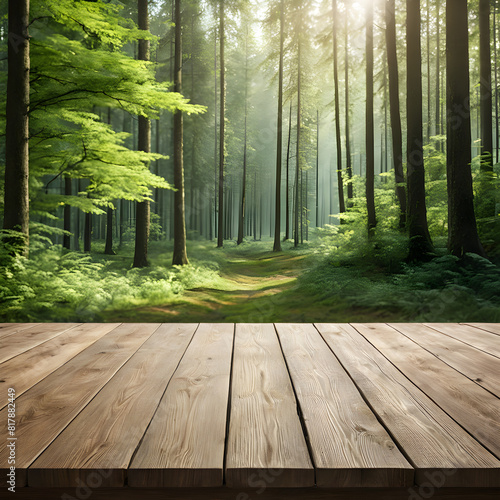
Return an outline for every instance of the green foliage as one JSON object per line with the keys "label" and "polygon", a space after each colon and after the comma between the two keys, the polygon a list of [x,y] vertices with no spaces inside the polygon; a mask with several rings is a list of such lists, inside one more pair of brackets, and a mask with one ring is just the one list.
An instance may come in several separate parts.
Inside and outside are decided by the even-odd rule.
{"label": "green foliage", "polygon": [[130,257],[124,261],[122,255],[112,259],[95,254],[91,255],[65,251],[59,246],[52,245],[50,239],[38,234],[31,237],[30,259],[11,254],[11,247],[4,245],[0,246],[0,321],[99,321],[104,314],[117,310],[131,309],[147,305],[152,306],[175,302],[184,290],[205,287],[224,289],[228,286],[219,275],[216,265],[203,263],[188,266],[170,267],[170,262],[159,262],[146,269],[128,268]]}

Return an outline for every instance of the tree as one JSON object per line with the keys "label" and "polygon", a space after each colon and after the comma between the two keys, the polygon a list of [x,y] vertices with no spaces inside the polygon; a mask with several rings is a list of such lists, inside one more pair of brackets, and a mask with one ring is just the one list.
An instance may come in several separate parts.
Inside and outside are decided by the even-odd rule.
{"label": "tree", "polygon": [[[188,264],[186,245],[185,204],[184,181],[183,148],[183,114],[181,110],[177,110],[174,114],[174,188],[176,189],[174,197],[174,236],[173,265],[184,265]],[[182,93],[182,22],[180,0],[175,0],[175,12],[174,16],[175,28],[175,46],[174,69],[174,91],[178,93]]]}
{"label": "tree", "polygon": [[352,167],[350,129],[350,110],[349,87],[349,22],[347,5],[347,1],[345,1],[345,75],[345,122],[346,144],[346,168],[348,179],[347,193],[348,203],[348,208],[352,207],[352,200],[354,196],[352,178],[353,174]]}
{"label": "tree", "polygon": [[400,217],[399,224],[400,228],[404,228],[406,224],[406,218],[407,204],[403,166],[402,133],[399,94],[399,76],[396,39],[395,0],[386,0],[385,9],[386,31],[386,44],[388,67],[390,112],[392,136],[393,160],[394,164],[396,187],[396,193],[400,208]]}
{"label": "tree", "polygon": [[448,198],[448,246],[451,254],[461,257],[468,252],[486,256],[478,236],[474,210],[472,176],[471,171],[471,130],[469,68],[468,23],[467,0],[457,0],[446,3],[447,85],[447,176]]}
{"label": "tree", "polygon": [[339,17],[337,7],[337,0],[332,0],[333,30],[333,59],[334,81],[335,97],[334,95],[335,105],[335,120],[336,140],[337,162],[337,177],[339,201],[339,214],[345,213],[344,189],[343,185],[342,164],[342,149],[341,138],[340,115],[340,101],[339,88],[338,65],[338,52],[337,47],[338,43],[337,36],[339,21]]}
{"label": "tree", "polygon": [[243,162],[242,182],[239,219],[237,244],[239,245],[243,242],[245,234],[245,220],[246,198],[247,167],[248,134],[248,56],[248,44],[249,40],[248,25],[246,27],[245,52],[245,80],[244,87],[245,85],[244,96],[244,139]]}
{"label": "tree", "polygon": [[[136,212],[136,232],[134,262],[133,267],[144,267],[148,266],[148,249],[150,225],[150,204],[148,199],[137,203]],[[151,153],[151,121],[146,117],[139,114],[138,121],[139,125],[138,138],[138,150],[148,153]],[[141,30],[149,31],[148,0],[138,0],[138,25]],[[139,60],[146,61],[150,61],[150,43],[149,39],[139,39],[138,56]]]}
{"label": "tree", "polygon": [[407,178],[408,200],[409,257],[410,261],[428,259],[433,252],[433,248],[428,228],[427,219],[425,193],[425,178],[423,148],[422,88],[421,52],[420,29],[420,0],[407,0]]}
{"label": "tree", "polygon": [[218,222],[217,247],[222,249],[224,238],[224,173],[225,151],[225,103],[226,99],[225,66],[225,23],[224,0],[220,0],[219,30],[220,44],[220,121],[219,125],[220,129],[219,138],[219,176],[218,199]]}
{"label": "tree", "polygon": [[8,0],[8,70],[6,120],[6,159],[5,170],[4,229],[18,232],[23,236],[20,249],[26,256],[29,246],[29,121],[28,114],[30,99],[30,47],[28,30],[29,24],[29,0]]}
{"label": "tree", "polygon": [[370,0],[367,4],[366,33],[366,198],[368,217],[368,235],[372,236],[377,223],[375,208],[374,177],[375,160],[374,155],[374,95],[373,84],[374,76],[373,15],[373,2]]}
{"label": "tree", "polygon": [[282,168],[283,114],[283,82],[284,60],[284,47],[285,11],[284,0],[281,0],[280,5],[280,49],[279,60],[278,105],[277,132],[277,148],[276,171],[276,183],[275,206],[275,220],[274,243],[273,251],[278,252],[282,251],[280,238],[281,236],[281,186]]}

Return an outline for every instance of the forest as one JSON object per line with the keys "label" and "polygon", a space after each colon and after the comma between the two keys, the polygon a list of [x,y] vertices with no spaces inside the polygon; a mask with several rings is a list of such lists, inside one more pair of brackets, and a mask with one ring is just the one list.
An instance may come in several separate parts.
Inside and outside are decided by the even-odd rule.
{"label": "forest", "polygon": [[500,1],[487,0],[0,0],[0,150],[0,321],[17,321],[306,322],[313,321],[500,321],[499,72]]}

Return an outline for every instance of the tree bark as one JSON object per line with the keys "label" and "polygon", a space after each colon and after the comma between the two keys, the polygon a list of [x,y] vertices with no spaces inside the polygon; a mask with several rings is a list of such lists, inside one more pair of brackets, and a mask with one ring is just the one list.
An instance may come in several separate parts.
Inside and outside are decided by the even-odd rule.
{"label": "tree bark", "polygon": [[315,197],[315,223],[316,227],[320,227],[319,224],[319,137],[320,131],[319,114],[319,110],[317,110],[316,117],[316,123],[317,127],[316,134],[316,173],[315,178],[316,182]]}
{"label": "tree bark", "polygon": [[[183,153],[183,112],[177,109],[174,115],[174,186],[176,190],[174,196],[174,244],[172,265],[185,265],[189,263],[187,255],[186,244],[185,203],[184,176]],[[182,22],[180,0],[175,0],[175,11],[174,15],[175,31],[174,81],[174,92],[182,93]]]}
{"label": "tree bark", "polygon": [[217,247],[222,248],[224,239],[224,173],[225,151],[225,64],[225,23],[224,0],[220,0],[220,112],[219,161],[219,177],[218,222],[218,230]]}
{"label": "tree bark", "polygon": [[402,132],[399,93],[399,74],[397,54],[396,35],[395,4],[395,0],[386,0],[386,45],[388,65],[389,89],[390,114],[392,137],[393,160],[395,173],[396,193],[400,208],[400,215],[399,226],[402,230],[406,225],[406,220],[407,204],[404,173],[403,169]]}
{"label": "tree bark", "polygon": [[491,73],[492,69],[491,60],[491,52],[490,13],[490,0],[479,0],[480,45],[480,91],[481,113],[481,137],[482,153],[483,159],[481,163],[481,168],[483,171],[492,172],[493,131],[492,112],[493,107],[492,92],[492,84]]}
{"label": "tree bark", "polygon": [[343,180],[342,169],[342,148],[341,139],[340,116],[340,103],[339,88],[338,65],[337,35],[338,27],[338,21],[337,0],[332,0],[333,22],[333,67],[334,71],[335,109],[336,151],[337,161],[337,177],[339,201],[339,213],[341,214],[345,213],[345,206]]}
{"label": "tree bark", "polygon": [[407,171],[409,249],[409,261],[420,261],[429,259],[433,249],[427,223],[425,191],[425,178],[423,148],[422,84],[420,22],[420,0],[407,0]]}
{"label": "tree bark", "polygon": [[345,16],[345,122],[346,144],[346,168],[348,179],[347,194],[348,200],[347,207],[352,208],[352,200],[354,196],[352,180],[353,173],[351,153],[350,134],[350,110],[349,87],[349,32],[348,13],[346,9]]}
{"label": "tree bark", "polygon": [[495,103],[495,134],[496,154],[495,163],[499,163],[500,147],[500,134],[499,127],[500,123],[499,116],[499,98],[498,87],[499,83],[498,66],[498,59],[497,36],[497,0],[495,0],[493,4],[493,33],[494,55],[494,69],[495,81],[494,85]]}
{"label": "tree bark", "polygon": [[[66,203],[64,207],[63,224],[64,229],[67,233],[71,233],[71,206]],[[64,176],[64,192],[65,196],[72,196],[72,181],[70,177]],[[63,247],[69,250],[71,249],[71,234],[64,234],[63,239]]]}
{"label": "tree bark", "polygon": [[296,248],[299,244],[299,182],[300,160],[300,151],[301,129],[301,53],[300,34],[299,32],[298,45],[298,61],[297,100],[297,128],[296,151],[296,164],[295,187],[295,201],[294,234],[294,245]]}
{"label": "tree bark", "polygon": [[[436,128],[436,135],[442,135],[440,108],[441,108],[441,89],[440,85],[441,67],[441,57],[440,50],[441,52],[440,29],[440,0],[436,0],[436,116],[436,120],[435,124]],[[436,149],[442,150],[442,142],[440,141],[436,144]]]}
{"label": "tree bark", "polygon": [[278,110],[277,125],[277,148],[276,171],[275,216],[274,241],[273,251],[278,252],[282,251],[281,244],[281,188],[282,166],[283,117],[283,78],[284,56],[284,23],[285,19],[284,6],[284,0],[280,1],[280,45],[279,68]]}
{"label": "tree bark", "polygon": [[449,228],[448,245],[450,252],[454,255],[461,257],[468,252],[486,256],[478,236],[474,210],[471,168],[471,131],[468,34],[468,23],[467,0],[455,0],[446,4],[447,74],[447,174],[448,196],[448,224]]}
{"label": "tree bark", "polygon": [[22,235],[21,240],[12,240],[22,253],[27,256],[29,247],[29,121],[28,117],[30,84],[29,85],[30,63],[30,50],[28,29],[29,25],[29,0],[8,0],[8,71],[6,117],[6,153],[5,176],[4,215],[3,229],[8,230],[14,230]]}
{"label": "tree bark", "polygon": [[[148,249],[150,226],[150,205],[149,201],[137,202],[136,219],[136,232],[134,261],[133,266],[139,268],[148,266]],[[138,150],[145,152],[151,152],[151,125],[150,120],[143,116],[138,116]],[[149,30],[148,0],[138,0],[138,25],[140,30]],[[150,44],[149,40],[139,40],[138,55],[138,60],[150,61]]]}
{"label": "tree bark", "polygon": [[290,201],[289,178],[290,150],[291,146],[292,119],[292,102],[290,102],[289,122],[288,133],[287,151],[286,164],[286,214],[285,233],[284,242],[290,238]]}
{"label": "tree bark", "polygon": [[246,198],[246,188],[247,166],[247,128],[248,106],[248,27],[247,29],[246,35],[245,60],[245,82],[244,125],[244,144],[243,161],[242,184],[242,188],[240,206],[239,221],[237,243],[238,245],[243,242],[245,235],[245,220]]}
{"label": "tree bark", "polygon": [[368,220],[368,231],[369,237],[373,236],[377,222],[375,208],[374,181],[374,165],[375,161],[374,154],[374,89],[373,80],[374,76],[373,39],[373,2],[369,1],[367,5],[366,44],[366,196]]}

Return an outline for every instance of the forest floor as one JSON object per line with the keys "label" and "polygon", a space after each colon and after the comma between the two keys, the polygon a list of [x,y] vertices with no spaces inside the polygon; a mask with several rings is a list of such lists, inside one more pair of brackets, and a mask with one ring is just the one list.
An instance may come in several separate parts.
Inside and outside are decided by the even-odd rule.
{"label": "forest floor", "polygon": [[[398,314],[371,308],[349,307],[346,301],[339,297],[327,300],[318,300],[318,297],[305,293],[297,283],[298,277],[318,261],[318,257],[308,247],[297,250],[289,243],[285,243],[283,252],[275,253],[265,249],[273,246],[270,242],[250,242],[239,248],[230,243],[223,249],[213,249],[198,245],[191,245],[190,260],[194,265],[210,259],[216,259],[218,263],[218,272],[224,283],[223,287],[210,285],[188,289],[164,304],[147,305],[119,310],[107,311],[104,315],[106,321],[163,322],[238,322],[242,323],[275,322],[301,322],[394,321],[407,319]],[[161,259],[166,255],[157,255],[154,259]]]}

